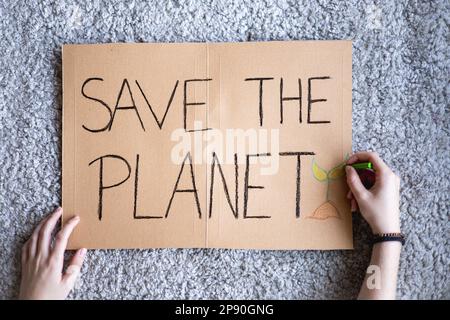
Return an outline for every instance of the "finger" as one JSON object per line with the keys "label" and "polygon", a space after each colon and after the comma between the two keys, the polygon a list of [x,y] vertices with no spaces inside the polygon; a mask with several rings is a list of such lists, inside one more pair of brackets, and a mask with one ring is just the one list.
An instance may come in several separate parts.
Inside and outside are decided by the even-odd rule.
{"label": "finger", "polygon": [[28,241],[23,245],[21,253],[21,261],[22,267],[28,262],[29,254],[28,256],[29,252],[28,245]]}
{"label": "finger", "polygon": [[356,200],[352,199],[351,202],[351,212],[357,212],[358,210],[357,204]]}
{"label": "finger", "polygon": [[352,164],[363,161],[368,161],[372,163],[375,170],[376,171],[381,173],[385,171],[390,171],[389,167],[387,166],[377,153],[373,152],[359,152],[354,154],[347,160],[347,164]]}
{"label": "finger", "polygon": [[55,255],[57,260],[62,262],[64,257],[64,252],[66,249],[68,240],[73,230],[79,222],[79,217],[75,216],[68,221],[57,234],[55,237],[55,242],[52,255]]}
{"label": "finger", "polygon": [[35,256],[37,252],[37,246],[39,237],[39,233],[44,223],[47,221],[48,217],[46,217],[40,222],[33,232],[26,245],[28,249],[28,256],[31,257]]}
{"label": "finger", "polygon": [[350,189],[347,194],[346,197],[346,198],[350,200],[354,197],[353,196],[351,189]]}
{"label": "finger", "polygon": [[347,183],[350,188],[351,191],[354,196],[358,201],[367,195],[368,191],[365,188],[361,181],[359,176],[356,171],[353,167],[347,165],[345,168],[346,171]]}
{"label": "finger", "polygon": [[77,251],[72,258],[67,268],[62,280],[67,284],[69,290],[72,290],[74,286],[80,272],[86,253],[87,249],[83,248],[78,250]]}
{"label": "finger", "polygon": [[62,208],[58,207],[45,221],[41,228],[40,228],[37,248],[42,256],[46,256],[49,254],[50,250],[51,238],[51,234],[56,225],[57,221],[58,221],[62,214]]}

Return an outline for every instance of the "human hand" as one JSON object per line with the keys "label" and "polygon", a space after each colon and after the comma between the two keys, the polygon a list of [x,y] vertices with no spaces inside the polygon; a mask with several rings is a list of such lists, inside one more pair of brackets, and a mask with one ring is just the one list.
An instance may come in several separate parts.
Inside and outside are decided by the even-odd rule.
{"label": "human hand", "polygon": [[72,258],[64,274],[63,273],[64,254],[68,240],[73,230],[79,222],[79,217],[74,217],[68,221],[60,231],[56,234],[53,246],[51,239],[52,232],[62,213],[62,208],[58,208],[57,210],[47,217],[37,226],[29,240],[25,243],[22,249],[22,275],[19,298],[22,299],[41,299],[60,300],[66,298],[74,286],[79,273],[86,253],[86,249],[79,249]]}
{"label": "human hand", "polygon": [[[350,188],[347,198],[351,200],[352,211],[356,211],[358,206],[362,215],[370,226],[374,234],[381,233],[395,233],[400,232],[399,205],[399,200],[400,178],[391,171],[391,170],[376,153],[370,152],[361,152],[353,155],[348,159],[346,169],[347,183]],[[371,162],[374,167],[376,178],[374,186],[368,190],[364,187],[356,170],[349,165],[359,162]]]}

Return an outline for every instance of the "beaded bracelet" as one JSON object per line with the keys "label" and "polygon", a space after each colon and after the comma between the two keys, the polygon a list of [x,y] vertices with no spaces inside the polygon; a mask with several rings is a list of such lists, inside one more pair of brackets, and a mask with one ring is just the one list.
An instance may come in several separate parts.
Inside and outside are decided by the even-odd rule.
{"label": "beaded bracelet", "polygon": [[405,236],[401,233],[383,233],[379,234],[375,234],[372,242],[373,244],[381,242],[390,241],[396,241],[401,242],[402,246],[405,244]]}

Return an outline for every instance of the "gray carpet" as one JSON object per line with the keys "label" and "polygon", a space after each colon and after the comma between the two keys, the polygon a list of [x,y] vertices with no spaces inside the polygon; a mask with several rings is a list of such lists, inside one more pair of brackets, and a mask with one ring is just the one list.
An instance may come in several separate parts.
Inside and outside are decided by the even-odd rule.
{"label": "gray carpet", "polygon": [[[378,151],[402,178],[401,200],[402,226],[409,240],[402,254],[397,296],[403,299],[450,299],[449,246],[450,173],[448,85],[449,75],[449,1],[287,1],[220,0],[197,1],[168,0],[153,4],[142,1],[91,1],[87,4],[65,1],[2,1],[0,5],[0,137],[0,298],[17,297],[20,272],[20,247],[37,223],[60,202],[61,178],[61,45],[67,43],[126,42],[204,42],[309,39],[353,39],[353,138],[355,150],[372,149]],[[369,229],[359,216],[354,216],[355,251],[315,251],[179,250],[110,250],[89,252],[78,289],[70,295],[73,299],[128,298],[206,298],[219,299],[278,298],[283,299],[354,298],[357,294],[370,254]]]}

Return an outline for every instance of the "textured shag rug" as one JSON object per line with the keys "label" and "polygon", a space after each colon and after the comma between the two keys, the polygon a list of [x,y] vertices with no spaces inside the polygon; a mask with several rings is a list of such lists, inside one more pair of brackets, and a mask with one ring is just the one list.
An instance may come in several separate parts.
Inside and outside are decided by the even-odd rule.
{"label": "textured shag rug", "polygon": [[[402,253],[398,284],[398,298],[450,298],[450,247],[449,243],[450,175],[449,75],[449,1],[317,1],[271,0],[142,1],[2,1],[0,5],[0,135],[0,298],[17,297],[20,273],[20,248],[38,222],[61,201],[61,45],[69,43],[140,42],[204,42],[321,39],[353,39],[353,134],[354,150],[376,150],[402,178],[401,198],[402,228],[409,239]],[[369,228],[359,216],[354,216],[355,251],[271,251],[180,249],[136,250],[102,250],[89,252],[79,284],[69,297],[77,299],[117,298],[121,299],[138,298],[284,299],[353,298],[357,295],[370,255]]]}

